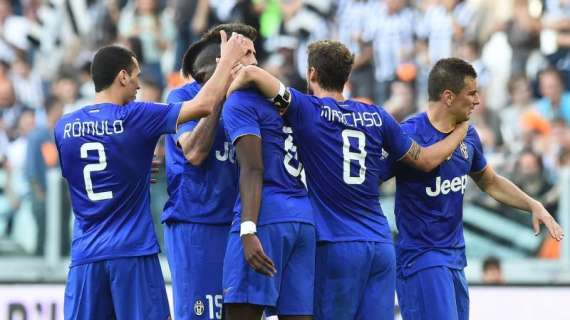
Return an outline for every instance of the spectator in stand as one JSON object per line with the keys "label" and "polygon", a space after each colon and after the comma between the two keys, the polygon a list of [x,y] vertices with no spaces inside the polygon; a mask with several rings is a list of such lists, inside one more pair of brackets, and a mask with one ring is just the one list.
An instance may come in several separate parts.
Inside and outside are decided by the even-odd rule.
{"label": "spectator in stand", "polygon": [[19,53],[12,65],[11,79],[14,86],[16,96],[18,100],[24,105],[35,110],[41,110],[44,103],[43,87],[42,81],[38,73],[34,72],[25,55]]}
{"label": "spectator in stand", "polygon": [[536,153],[530,150],[525,150],[520,155],[516,164],[512,179],[513,182],[527,194],[542,203],[547,210],[555,217],[557,216],[557,211],[559,195],[559,191],[556,186],[549,182],[548,176],[545,170],[542,157]]}
{"label": "spectator in stand", "polygon": [[454,44],[464,42],[464,32],[468,25],[475,23],[472,19],[474,15],[472,11],[464,1],[452,0],[437,0],[423,2],[425,12],[421,18],[415,26],[420,42],[420,48],[427,48],[430,66],[440,59],[452,56],[454,51]]}
{"label": "spectator in stand", "polygon": [[121,0],[106,0],[104,1],[98,1],[94,2],[91,9],[92,21],[91,31],[87,36],[90,49],[94,49],[117,42],[118,34],[118,24],[121,11]]}
{"label": "spectator in stand", "polygon": [[511,68],[511,73],[513,76],[526,75],[526,66],[528,58],[533,51],[539,48],[539,36],[541,29],[540,18],[531,16],[529,9],[529,0],[515,0],[513,16],[505,25],[501,27],[507,35],[507,39],[512,49]]}
{"label": "spectator in stand", "polygon": [[361,98],[371,101],[374,99],[374,81],[373,52],[372,45],[366,37],[370,32],[370,21],[373,21],[374,10],[376,7],[376,1],[368,0],[343,0],[339,5],[339,10],[337,11],[338,33],[339,41],[343,43],[355,56],[349,83],[350,87],[350,95],[355,98]]}
{"label": "spectator in stand", "polygon": [[541,116],[550,121],[559,118],[563,119],[566,123],[566,125],[570,125],[570,92],[564,90],[564,86],[562,77],[559,71],[553,68],[549,68],[542,71],[539,76],[539,89],[543,98],[537,102],[537,109]]}
{"label": "spectator in stand", "polygon": [[169,10],[160,10],[159,4],[158,0],[136,0],[128,4],[121,12],[119,23],[119,33],[121,37],[127,38],[132,36],[136,36],[140,38],[142,42],[143,54],[145,59],[142,65],[142,73],[150,73],[159,83],[161,88],[165,88],[165,83],[161,61],[163,55],[175,41],[175,27]]}
{"label": "spectator in stand", "polygon": [[415,107],[414,90],[410,83],[405,82],[401,81],[394,81],[391,85],[391,89],[390,98],[385,102],[384,107],[398,122],[402,122],[404,120],[409,116],[417,111]]}
{"label": "spectator in stand", "polygon": [[25,51],[29,49],[28,36],[27,38],[28,33],[29,23],[24,17],[13,14],[12,3],[10,0],[0,0],[0,59],[4,59],[8,61],[12,61],[16,58],[17,50]]}
{"label": "spectator in stand", "polygon": [[77,102],[79,93],[79,87],[74,75],[71,70],[67,68],[63,68],[58,77],[52,82],[51,87],[51,93],[55,98],[63,103],[64,107],[64,113],[68,113],[76,110],[80,106]]}
{"label": "spectator in stand", "polygon": [[[544,30],[553,31],[553,37],[547,41],[547,37],[543,37],[540,41],[553,42],[549,45],[553,50],[553,52],[547,52],[550,64],[556,67],[560,71],[566,90],[570,90],[570,1],[566,0],[545,0],[546,9],[542,21]],[[542,44],[541,42],[541,47],[546,47]]]}
{"label": "spectator in stand", "polygon": [[550,125],[536,110],[532,97],[532,91],[529,81],[525,76],[519,75],[510,79],[508,86],[511,104],[499,112],[499,116],[501,121],[501,133],[505,141],[509,141],[505,145],[506,150],[513,154],[517,154],[530,145],[528,137],[536,134],[545,135],[549,133],[550,129]]}
{"label": "spectator in stand", "polygon": [[482,282],[485,284],[503,284],[505,281],[502,273],[501,262],[497,257],[491,256],[485,259],[483,263],[483,267]]}
{"label": "spectator in stand", "polygon": [[26,176],[30,185],[32,205],[32,211],[36,221],[38,233],[36,240],[36,249],[35,254],[40,256],[44,254],[44,248],[46,240],[46,205],[47,183],[47,169],[58,166],[58,157],[56,147],[54,141],[53,130],[57,121],[61,117],[63,110],[63,104],[59,101],[52,98],[46,105],[47,121],[46,126],[37,127],[29,134],[26,154],[25,167]]}
{"label": "spectator in stand", "polygon": [[373,43],[373,47],[376,85],[375,90],[375,104],[382,105],[389,97],[390,84],[396,79],[396,71],[400,63],[409,62],[413,59],[414,47],[414,37],[415,15],[413,10],[406,6],[404,0],[387,0],[383,2],[377,2],[376,7],[372,13],[375,18],[369,22],[371,25],[371,33],[369,38]]}
{"label": "spectator in stand", "polygon": [[210,14],[209,0],[174,0],[174,23],[177,33],[176,31],[175,65],[174,70],[179,70],[181,67],[180,63],[185,52],[189,44],[199,39],[201,33],[208,29],[210,25],[209,17],[211,13]]}

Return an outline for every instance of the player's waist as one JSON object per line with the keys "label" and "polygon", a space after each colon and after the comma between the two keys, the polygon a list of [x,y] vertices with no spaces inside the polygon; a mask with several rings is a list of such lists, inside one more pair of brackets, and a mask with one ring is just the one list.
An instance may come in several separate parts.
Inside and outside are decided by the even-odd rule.
{"label": "player's waist", "polygon": [[466,265],[465,247],[451,248],[427,248],[411,250],[412,249],[403,250],[397,246],[396,251],[397,272],[405,276],[408,276],[418,271],[428,268],[438,266],[446,266],[455,269],[463,269]]}
{"label": "player's waist", "polygon": [[161,223],[175,223],[179,222],[186,223],[217,224],[230,224],[234,217],[234,205],[229,205],[209,207],[193,206],[189,206],[185,204],[181,205],[177,205],[176,203],[168,203],[168,201],[161,216]]}

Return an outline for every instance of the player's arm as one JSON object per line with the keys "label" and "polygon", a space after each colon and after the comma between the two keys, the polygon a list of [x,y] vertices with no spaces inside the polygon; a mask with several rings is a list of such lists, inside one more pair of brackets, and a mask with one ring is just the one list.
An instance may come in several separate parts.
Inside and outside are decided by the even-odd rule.
{"label": "player's arm", "polygon": [[506,205],[532,213],[533,229],[537,235],[540,231],[540,223],[545,224],[552,238],[559,241],[563,239],[564,233],[561,227],[544,207],[541,203],[529,196],[509,180],[495,172],[491,166],[487,165],[483,170],[469,174],[480,189],[488,194],[496,200]]}
{"label": "player's arm", "polygon": [[240,89],[255,86],[264,97],[273,99],[273,103],[277,108],[280,114],[283,115],[289,106],[291,96],[287,89],[280,80],[263,69],[253,65],[249,65],[242,68],[237,74],[234,80],[231,84],[228,90],[228,96],[233,92]]}
{"label": "player's arm", "polygon": [[183,133],[178,139],[178,143],[182,150],[187,161],[195,166],[201,165],[203,161],[207,158],[213,144],[218,126],[220,113],[222,104],[218,104],[210,115],[201,119],[192,131]]}
{"label": "player's arm", "polygon": [[178,116],[177,124],[179,124],[195,119],[207,116],[213,113],[214,108],[222,103],[232,78],[232,69],[246,53],[250,49],[243,36],[235,33],[234,33],[228,41],[225,31],[221,30],[221,54],[220,59],[212,76],[204,85],[194,99],[183,103]]}
{"label": "player's arm", "polygon": [[422,147],[414,141],[408,151],[401,159],[404,163],[417,168],[425,172],[429,172],[437,167],[451,155],[464,138],[468,129],[468,122],[463,122],[456,127],[455,130],[444,139],[428,147]]}
{"label": "player's arm", "polygon": [[272,276],[276,271],[272,260],[265,254],[261,244],[256,234],[256,225],[260,209],[264,167],[263,166],[261,140],[258,136],[252,135],[246,135],[241,137],[235,142],[237,159],[240,167],[239,188],[242,208],[241,215],[241,223],[240,236],[244,251],[245,258],[250,266],[256,271],[265,275]]}

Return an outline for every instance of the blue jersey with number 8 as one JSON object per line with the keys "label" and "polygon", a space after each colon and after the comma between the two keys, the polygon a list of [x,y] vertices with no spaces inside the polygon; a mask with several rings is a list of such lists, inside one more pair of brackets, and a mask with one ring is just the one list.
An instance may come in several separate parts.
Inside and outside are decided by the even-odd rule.
{"label": "blue jersey with number 8", "polygon": [[295,139],[299,144],[300,159],[305,167],[310,200],[314,209],[318,241],[371,241],[391,243],[391,236],[386,217],[383,215],[379,200],[379,186],[386,174],[386,161],[381,161],[387,154],[383,149],[398,158],[403,157],[411,146],[412,140],[404,135],[397,122],[383,109],[377,106],[350,100],[339,102],[331,98],[321,98],[303,94],[291,88],[292,100],[286,115],[286,123],[292,127]]}
{"label": "blue jersey with number 8", "polygon": [[71,253],[71,266],[113,258],[148,255],[158,253],[159,249],[154,231],[150,209],[150,170],[155,146],[161,134],[175,132],[177,120],[181,104],[171,105],[141,102],[132,102],[122,106],[106,103],[87,106],[75,112],[63,116],[56,125],[54,132],[63,176],[68,182],[73,210],[75,217]]}
{"label": "blue jersey with number 8", "polygon": [[[293,142],[290,128],[283,126],[283,121],[272,104],[255,91],[249,90],[234,92],[224,103],[222,116],[226,132],[233,145],[241,136],[252,135],[261,138],[264,170],[261,206],[257,225],[261,225],[279,222],[300,222],[313,223],[313,217],[310,203],[307,197],[307,191],[301,180],[303,173],[302,166],[297,157],[297,149]],[[239,227],[241,208],[241,200],[239,196],[234,209],[235,215],[232,230],[236,231]]]}

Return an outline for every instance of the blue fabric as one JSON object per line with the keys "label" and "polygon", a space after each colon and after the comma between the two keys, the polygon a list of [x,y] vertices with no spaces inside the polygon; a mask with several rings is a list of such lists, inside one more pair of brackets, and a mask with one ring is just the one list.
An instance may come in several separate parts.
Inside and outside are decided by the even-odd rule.
{"label": "blue fabric", "polygon": [[[177,142],[181,135],[193,131],[199,120],[186,122],[179,126],[177,133],[166,136],[165,143],[165,156],[168,198],[161,217],[162,222],[178,222],[216,224],[230,224],[233,218],[233,209],[238,192],[237,169],[235,162],[235,151],[231,143],[227,142],[222,119],[220,119],[217,128],[211,150],[201,165],[195,166],[188,162]],[[198,93],[201,87],[198,83],[193,82],[174,89],[170,94],[167,101],[173,103],[181,102],[193,99]]]}
{"label": "blue fabric", "polygon": [[115,319],[119,320],[146,319],[168,319],[170,315],[165,286],[157,254],[148,256],[121,258],[78,265],[70,268],[65,291],[64,308],[64,319]]}
{"label": "blue fabric", "polygon": [[286,114],[286,123],[291,126],[295,140],[298,144],[300,158],[305,168],[310,199],[314,209],[318,241],[373,241],[391,243],[391,235],[386,218],[383,214],[379,201],[379,185],[386,175],[385,161],[382,160],[385,149],[398,159],[406,154],[411,146],[412,141],[404,135],[397,122],[383,109],[377,106],[349,100],[342,102],[338,102],[331,98],[320,98],[303,94],[291,88],[292,98],[291,104]]}
{"label": "blue fabric", "polygon": [[398,299],[403,320],[469,320],[469,299],[467,282],[463,271],[441,266],[424,269],[408,277],[398,276],[396,282]]}
{"label": "blue fabric", "polygon": [[[264,171],[260,213],[257,222],[258,227],[270,223],[285,222],[303,222],[313,224],[312,208],[307,196],[307,192],[301,180],[301,171],[302,167],[297,157],[296,150],[290,130],[283,126],[283,121],[273,106],[257,92],[249,90],[234,92],[226,101],[224,105],[222,115],[227,135],[234,146],[239,138],[245,135],[253,135],[261,138]],[[234,209],[235,215],[232,230],[238,230],[241,213],[241,200],[239,196]]]}
{"label": "blue fabric", "polygon": [[174,318],[183,320],[188,319],[221,319],[222,287],[222,267],[229,233],[230,225],[212,225],[196,223],[166,223],[164,231],[165,243],[167,250],[167,256],[171,272],[174,304]]}
{"label": "blue fabric", "polygon": [[395,275],[395,254],[393,245],[384,243],[357,241],[349,242],[320,242],[317,247],[316,256],[315,297],[315,320],[325,320],[329,319],[342,320],[365,319],[394,319]]}
{"label": "blue fabric", "polygon": [[277,273],[272,277],[266,276],[256,272],[248,265],[244,257],[243,247],[238,232],[231,232],[227,247],[223,270],[224,303],[245,303],[271,307],[268,314],[289,315],[313,315],[313,309],[315,264],[315,230],[313,225],[304,223],[292,222],[269,224],[257,228],[257,235],[263,247],[265,253],[274,263]]}
{"label": "blue fabric", "polygon": [[150,210],[150,170],[155,147],[160,135],[175,132],[177,119],[182,104],[163,104],[140,102],[132,102],[122,106],[107,103],[86,106],[79,110],[62,117],[57,123],[54,132],[63,176],[68,182],[73,210],[75,217],[71,253],[71,266],[112,258],[147,255],[157,253],[159,249],[154,230]]}
{"label": "blue fabric", "polygon": [[[465,247],[462,222],[463,216],[463,199],[469,173],[482,171],[487,165],[480,140],[474,128],[470,127],[464,140],[448,160],[429,173],[425,173],[399,162],[394,165],[397,184],[395,206],[396,221],[399,232],[396,246],[398,271],[407,276],[421,269],[436,266],[446,266],[460,270],[466,266]],[[446,134],[440,132],[431,125],[426,112],[413,117],[402,124],[402,129],[423,147],[429,146],[445,138]]]}

